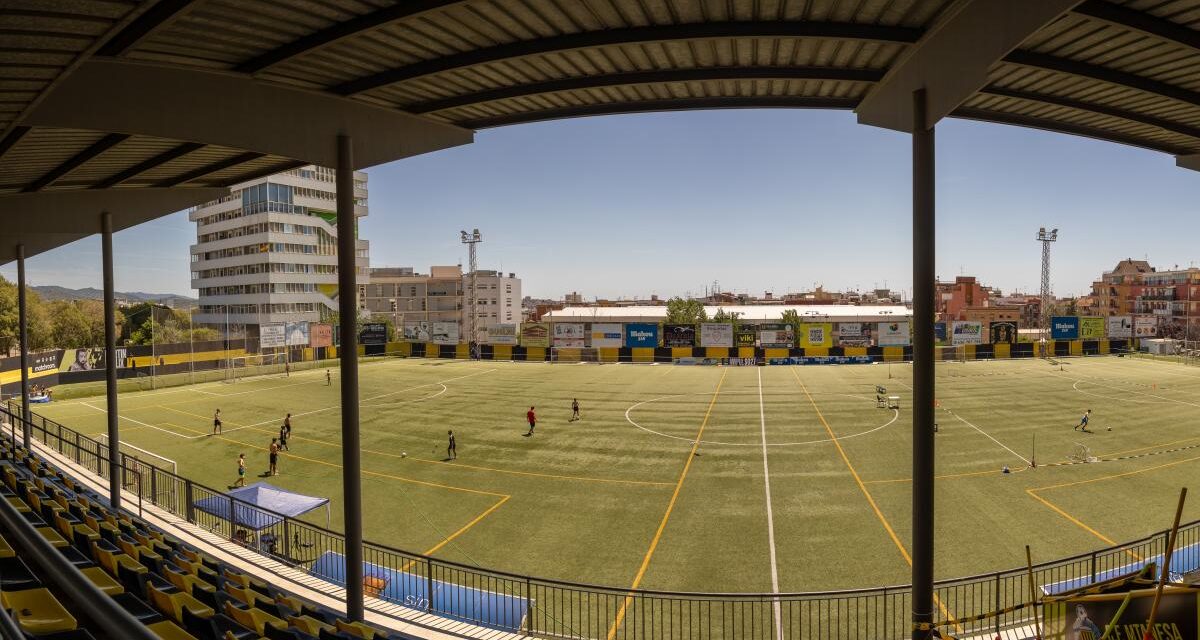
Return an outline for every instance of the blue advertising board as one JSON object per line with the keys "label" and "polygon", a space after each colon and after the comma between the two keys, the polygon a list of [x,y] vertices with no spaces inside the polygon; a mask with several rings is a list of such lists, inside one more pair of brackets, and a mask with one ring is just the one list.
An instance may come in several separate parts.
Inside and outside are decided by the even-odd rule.
{"label": "blue advertising board", "polygon": [[646,347],[653,348],[658,346],[658,332],[659,328],[657,324],[643,323],[631,323],[625,325],[625,347],[637,348]]}
{"label": "blue advertising board", "polygon": [[[376,597],[404,607],[494,629],[515,633],[521,630],[532,603],[520,596],[479,588],[463,586],[417,574],[388,568],[363,562],[363,576],[380,579],[384,586]],[[345,586],[346,563],[343,555],[326,550],[314,563],[310,570],[311,574],[339,586]]]}
{"label": "blue advertising board", "polygon": [[872,356],[810,356],[798,357],[770,358],[767,362],[771,365],[814,365],[837,364],[868,364],[872,363]]}
{"label": "blue advertising board", "polygon": [[1056,316],[1052,318],[1051,327],[1051,338],[1055,340],[1073,340],[1079,338],[1080,321],[1079,317],[1073,316]]}
{"label": "blue advertising board", "polygon": [[935,341],[943,342],[947,341],[947,323],[943,322],[939,322],[934,324]]}

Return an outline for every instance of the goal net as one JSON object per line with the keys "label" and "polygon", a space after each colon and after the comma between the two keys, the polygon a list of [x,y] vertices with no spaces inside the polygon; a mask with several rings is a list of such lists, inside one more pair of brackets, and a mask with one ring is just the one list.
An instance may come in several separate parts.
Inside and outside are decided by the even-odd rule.
{"label": "goal net", "polygon": [[565,348],[551,347],[551,362],[599,362],[598,350],[594,348]]}
{"label": "goal net", "polygon": [[1099,457],[1093,456],[1089,446],[1085,444],[1077,442],[1068,458],[1069,461],[1079,463],[1091,463],[1099,461]]}
{"label": "goal net", "polygon": [[269,375],[280,375],[288,373],[293,366],[288,361],[286,352],[275,354],[260,354],[231,358],[226,361],[225,373],[223,381],[228,383],[235,382],[247,377]]}

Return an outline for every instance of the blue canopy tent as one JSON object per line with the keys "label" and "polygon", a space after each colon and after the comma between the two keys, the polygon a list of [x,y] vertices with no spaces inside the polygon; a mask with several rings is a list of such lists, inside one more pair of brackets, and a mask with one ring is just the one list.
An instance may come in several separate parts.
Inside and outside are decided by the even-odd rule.
{"label": "blue canopy tent", "polygon": [[297,517],[323,506],[325,507],[328,527],[330,518],[328,498],[312,497],[284,490],[264,482],[259,482],[251,485],[234,489],[225,494],[211,496],[197,501],[193,504],[196,509],[225,520],[230,520],[230,511],[232,506],[234,523],[238,527],[255,531],[266,529],[282,521],[284,516]]}

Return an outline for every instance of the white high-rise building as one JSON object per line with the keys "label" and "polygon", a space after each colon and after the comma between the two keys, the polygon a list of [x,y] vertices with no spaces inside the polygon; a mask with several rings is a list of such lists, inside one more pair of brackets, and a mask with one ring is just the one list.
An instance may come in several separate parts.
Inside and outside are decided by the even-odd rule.
{"label": "white high-rise building", "polygon": [[[298,321],[319,322],[338,312],[336,203],[334,170],[312,165],[237,185],[227,197],[193,208],[188,217],[197,224],[197,243],[191,246],[191,286],[199,291],[199,309],[193,321],[233,335],[257,336],[260,324]],[[356,281],[361,291],[369,281],[369,246],[367,240],[356,240]],[[355,219],[367,216],[367,174],[355,172]]]}

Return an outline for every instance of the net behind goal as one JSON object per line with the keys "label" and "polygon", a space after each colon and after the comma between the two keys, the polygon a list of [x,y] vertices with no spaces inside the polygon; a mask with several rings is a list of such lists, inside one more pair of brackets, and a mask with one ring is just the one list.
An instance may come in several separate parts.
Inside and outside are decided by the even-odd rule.
{"label": "net behind goal", "polygon": [[260,354],[231,358],[227,360],[223,382],[234,382],[247,377],[266,375],[277,375],[287,373],[291,367],[285,352],[275,354]]}
{"label": "net behind goal", "polygon": [[1068,457],[1068,461],[1078,463],[1091,463],[1099,461],[1098,457],[1092,455],[1090,447],[1082,443],[1075,443],[1072,453]]}

